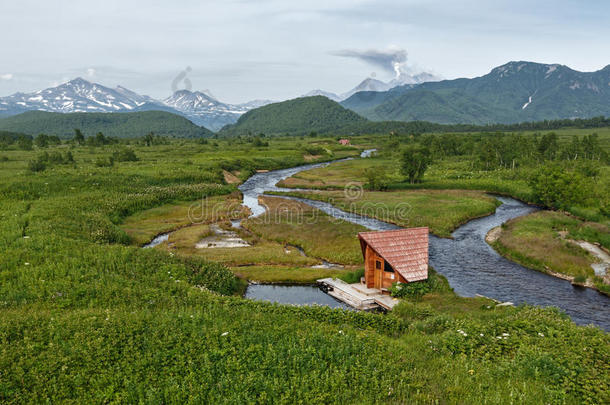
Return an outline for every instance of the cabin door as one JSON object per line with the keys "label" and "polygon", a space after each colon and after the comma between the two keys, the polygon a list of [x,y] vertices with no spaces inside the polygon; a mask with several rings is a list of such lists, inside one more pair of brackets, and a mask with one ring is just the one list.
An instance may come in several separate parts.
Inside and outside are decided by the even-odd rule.
{"label": "cabin door", "polygon": [[375,260],[374,279],[374,288],[381,289],[382,287],[383,268],[383,264],[379,259]]}

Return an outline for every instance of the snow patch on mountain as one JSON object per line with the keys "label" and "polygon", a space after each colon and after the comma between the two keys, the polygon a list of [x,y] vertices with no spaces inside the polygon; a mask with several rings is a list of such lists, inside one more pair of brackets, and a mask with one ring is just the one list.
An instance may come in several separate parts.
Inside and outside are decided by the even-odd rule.
{"label": "snow patch on mountain", "polygon": [[202,125],[212,130],[218,130],[224,125],[233,123],[245,112],[272,102],[268,100],[256,100],[246,103],[234,105],[223,103],[214,98],[209,90],[194,92],[182,89],[161,102],[146,95],[141,95],[122,86],[111,88],[79,78],[63,84],[31,93],[18,93],[5,97],[0,98],[0,110],[5,115],[12,115],[31,110],[36,110],[65,113],[80,112],[120,112],[154,110],[166,111],[181,115],[198,125]]}

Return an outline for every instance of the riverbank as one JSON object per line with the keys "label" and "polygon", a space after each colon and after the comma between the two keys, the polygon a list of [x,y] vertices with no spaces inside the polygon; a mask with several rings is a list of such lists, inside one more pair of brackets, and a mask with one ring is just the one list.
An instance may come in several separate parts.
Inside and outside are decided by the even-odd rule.
{"label": "riverbank", "polygon": [[530,268],[568,281],[575,285],[591,288],[610,296],[610,275],[607,270],[610,266],[610,257],[603,247],[581,239],[585,237],[594,240],[603,240],[598,233],[606,234],[610,232],[603,224],[587,223],[559,212],[541,211],[527,216],[511,220],[502,226],[490,230],[486,237],[486,241],[499,253],[508,258]]}
{"label": "riverbank", "polygon": [[326,202],[344,211],[359,215],[370,217],[402,227],[416,227],[427,226],[435,236],[450,238],[452,232],[460,226],[474,219],[483,217],[493,214],[501,202],[483,192],[477,191],[451,190],[376,191],[367,191],[360,189],[355,189],[357,193],[353,194],[349,191],[297,191],[273,192],[272,194],[280,196],[285,195],[294,197]]}

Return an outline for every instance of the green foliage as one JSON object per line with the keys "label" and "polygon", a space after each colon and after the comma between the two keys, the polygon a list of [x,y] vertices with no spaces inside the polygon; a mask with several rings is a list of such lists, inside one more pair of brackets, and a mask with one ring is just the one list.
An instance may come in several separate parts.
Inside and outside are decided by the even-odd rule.
{"label": "green foliage", "polygon": [[24,135],[20,135],[17,140],[17,144],[19,149],[26,151],[32,150],[33,148],[33,142],[31,137],[29,136]]}
{"label": "green foliage", "polygon": [[95,163],[96,167],[112,167],[114,164],[114,159],[113,155],[108,157],[100,157],[96,158]]}
{"label": "green foliage", "polygon": [[360,269],[355,271],[341,274],[338,278],[350,284],[359,283],[361,279],[364,275],[364,269]]}
{"label": "green foliage", "polygon": [[402,174],[406,176],[408,181],[412,184],[418,182],[420,182],[423,177],[426,170],[432,161],[429,150],[425,147],[410,145],[402,150],[400,165],[400,170]]}
{"label": "green foliage", "polygon": [[197,126],[187,119],[177,115],[162,111],[151,111],[116,113],[59,113],[39,111],[29,111],[21,114],[0,119],[0,130],[19,132],[32,135],[43,133],[57,136],[64,139],[72,138],[75,133],[74,129],[78,127],[81,136],[77,135],[73,138],[76,143],[81,144],[85,142],[84,135],[103,132],[106,137],[123,138],[133,138],[142,137],[153,131],[158,135],[170,137],[191,138],[207,137],[211,136],[212,132],[202,127]]}
{"label": "green foliage", "polygon": [[388,187],[389,179],[386,172],[384,168],[380,167],[378,168],[367,168],[364,172],[364,176],[366,179],[365,187],[369,190],[376,191],[385,191]]}
{"label": "green foliage", "polygon": [[34,140],[35,145],[39,148],[45,148],[49,146],[49,138],[47,135],[43,134],[39,134]]}
{"label": "green foliage", "polygon": [[235,124],[225,126],[219,133],[226,136],[246,135],[263,132],[269,135],[281,135],[288,133],[295,135],[303,135],[313,132],[326,132],[335,130],[351,123],[367,121],[355,113],[342,107],[341,105],[322,96],[307,97],[271,104],[252,110],[241,116]]}
{"label": "green foliage", "polygon": [[45,170],[46,169],[46,165],[42,162],[39,160],[33,160],[28,163],[28,170],[32,172],[40,172]]}
{"label": "green foliage", "polygon": [[[118,226],[126,216],[149,209],[208,196],[227,196],[236,187],[221,184],[222,166],[246,175],[255,169],[278,169],[304,163],[299,139],[275,139],[264,149],[218,139],[207,145],[188,140],[169,140],[167,144],[145,146],[138,141],[130,145],[139,159],[138,163],[117,165],[111,170],[95,167],[96,158],[107,158],[115,146],[89,148],[48,145],[49,161],[59,151],[64,159],[69,151],[78,165],[56,165],[33,176],[26,171],[28,163],[41,152],[17,150],[12,143],[2,154],[10,159],[0,167],[0,245],[0,403],[348,403],[505,403],[507,398],[520,403],[608,403],[609,335],[593,327],[579,327],[556,310],[530,307],[500,308],[487,301],[456,297],[443,286],[415,300],[403,302],[387,315],[317,307],[287,306],[247,300],[235,295],[242,284],[226,267],[197,258],[172,255],[166,251],[128,246],[128,237]],[[326,146],[340,157],[350,156],[332,141]]]}
{"label": "green foliage", "polygon": [[304,146],[303,149],[304,153],[311,155],[322,155],[326,153],[326,152],[325,148],[319,145],[311,144]]}
{"label": "green foliage", "polygon": [[125,148],[121,148],[121,149],[113,153],[113,159],[114,161],[123,162],[133,162],[138,161],[138,159],[133,149]]}
{"label": "green foliage", "polygon": [[[471,79],[458,79],[424,83],[413,87],[405,86],[394,88],[384,92],[366,92],[358,93],[343,101],[342,105],[372,120],[385,121],[389,120],[404,121],[428,121],[446,124],[466,123],[483,125],[491,123],[511,124],[527,121],[542,121],[536,126],[525,124],[509,125],[501,130],[544,129],[554,129],[549,120],[555,120],[557,125],[576,115],[574,106],[578,106],[578,113],[583,121],[595,116],[590,124],[601,123],[608,125],[609,108],[610,93],[607,88],[607,69],[589,73],[578,72],[563,66],[555,66],[555,73],[548,76],[549,65],[526,62],[512,62],[496,68],[486,75]],[[579,82],[583,89],[587,86],[599,88],[599,91],[592,92],[570,88],[571,83]],[[532,95],[532,83],[536,83],[536,94]],[[531,97],[533,102],[524,105]],[[598,83],[605,83],[601,88]]]}
{"label": "green foliage", "polygon": [[74,136],[72,139],[72,141],[76,144],[82,145],[85,141],[85,138],[81,130],[77,128],[75,128],[74,131]]}
{"label": "green foliage", "polygon": [[550,163],[542,166],[534,173],[530,181],[535,201],[547,207],[554,208],[566,209],[573,205],[579,205],[586,204],[590,198],[594,195],[593,183],[590,179],[583,176],[581,172],[556,163]]}
{"label": "green foliage", "polygon": [[431,292],[446,292],[450,290],[447,282],[445,278],[438,275],[434,270],[429,269],[428,279],[421,281],[406,283],[393,283],[390,289],[390,292],[393,297],[400,298],[407,298],[412,299],[421,298],[422,296]]}
{"label": "green foliage", "polygon": [[392,296],[398,298],[415,298],[420,297],[427,293],[431,291],[431,287],[429,282],[425,281],[417,281],[419,282],[405,283],[393,283],[390,291]]}

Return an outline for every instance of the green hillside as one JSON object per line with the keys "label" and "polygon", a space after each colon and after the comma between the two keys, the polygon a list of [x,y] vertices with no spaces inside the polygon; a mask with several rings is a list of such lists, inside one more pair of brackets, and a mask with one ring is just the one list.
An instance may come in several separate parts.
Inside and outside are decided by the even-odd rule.
{"label": "green hillside", "polygon": [[427,121],[446,124],[462,123],[469,124],[514,123],[519,122],[591,117],[610,114],[610,66],[595,72],[579,72],[562,65],[550,65],[527,62],[511,62],[494,69],[487,75],[471,79],[460,79],[424,83],[415,87],[396,88],[386,92],[367,92],[357,93],[341,104],[372,120],[379,121],[393,120],[402,121]]}
{"label": "green hillside", "polygon": [[162,136],[192,138],[211,136],[212,132],[205,128],[197,126],[187,119],[177,115],[161,111],[151,111],[116,113],[61,113],[38,111],[30,111],[18,115],[0,119],[0,130],[18,132],[33,135],[44,133],[48,135],[56,135],[63,138],[68,138],[73,136],[75,128],[79,128],[87,136],[91,136],[101,132],[108,136],[120,138],[129,138],[143,136],[151,132]]}
{"label": "green hillside", "polygon": [[243,115],[235,124],[224,127],[219,133],[223,135],[242,135],[264,133],[268,135],[291,134],[303,134],[313,132],[329,132],[350,124],[366,122],[366,119],[323,96],[316,96],[312,97],[305,97],[267,105],[250,111]]}

